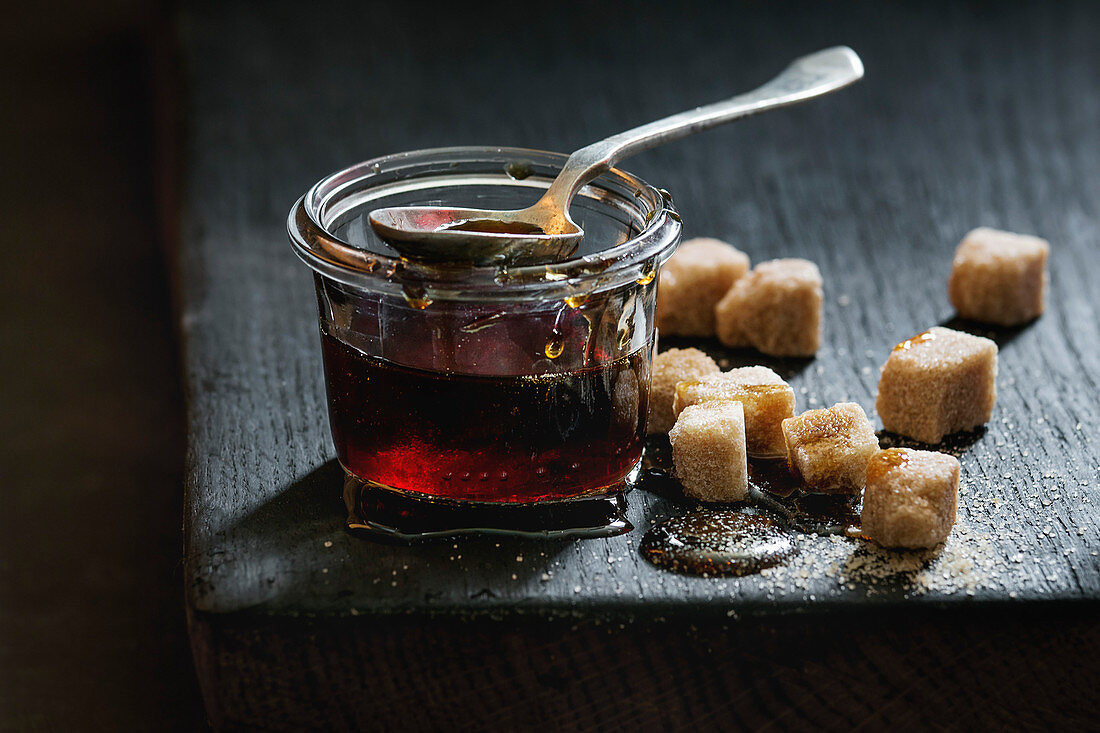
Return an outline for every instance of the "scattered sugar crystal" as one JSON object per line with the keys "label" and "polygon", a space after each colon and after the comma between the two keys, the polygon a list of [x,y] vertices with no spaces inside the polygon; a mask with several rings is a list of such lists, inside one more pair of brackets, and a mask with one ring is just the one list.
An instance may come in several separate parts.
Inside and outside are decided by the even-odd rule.
{"label": "scattered sugar crystal", "polygon": [[661,353],[654,357],[651,370],[651,380],[647,429],[647,434],[667,433],[672,427],[675,421],[673,406],[677,383],[719,372],[719,368],[713,359],[700,350],[693,348],[681,349],[673,348]]}
{"label": "scattered sugar crystal", "polygon": [[745,413],[741,402],[731,401],[714,401],[688,406],[680,413],[673,428],[669,433],[676,476],[683,486],[686,494],[701,501],[716,502],[740,501],[747,497],[747,457],[745,441]]}
{"label": "scattered sugar crystal", "polygon": [[679,415],[687,406],[715,400],[735,400],[743,404],[744,409],[747,450],[752,455],[786,455],[781,425],[783,420],[794,415],[795,397],[792,389],[774,370],[761,366],[749,366],[707,375],[691,380],[681,381],[676,387],[673,408],[674,415]]}
{"label": "scattered sugar crystal", "polygon": [[836,535],[798,534],[794,541],[801,551],[784,564],[763,570],[759,575],[764,593],[771,598],[782,596],[806,596],[811,592],[822,593],[832,586],[849,591],[857,591],[869,597],[901,590],[906,598],[928,594],[945,595],[960,593],[972,594],[982,590],[1001,589],[1027,582],[1031,576],[1028,567],[1010,565],[990,535],[976,532],[961,517],[945,542],[933,548],[900,552]]}
{"label": "scattered sugar crystal", "polygon": [[812,356],[818,350],[821,340],[823,292],[820,272],[814,263],[801,259],[778,259],[759,264],[747,275],[739,279],[715,307],[715,322],[716,334],[721,342],[729,346],[750,346],[765,354],[791,356]]}
{"label": "scattered sugar crystal", "polygon": [[989,420],[996,399],[997,345],[991,340],[940,327],[935,327],[896,346],[882,369],[876,402],[876,409],[886,430],[927,443],[938,443],[945,435],[979,426]]}
{"label": "scattered sugar crystal", "polygon": [[656,324],[662,335],[699,336],[713,336],[715,332],[715,305],[738,279],[745,275],[749,268],[749,257],[723,241],[709,238],[698,238],[684,242],[662,268],[659,280],[658,299],[656,309]]}
{"label": "scattered sugar crystal", "polygon": [[993,324],[1011,326],[1032,320],[1043,312],[1047,280],[1046,267],[1049,251],[1048,241],[1037,237],[1017,234],[983,227],[973,230],[966,235],[956,250],[948,283],[948,290],[951,303],[961,317]]}
{"label": "scattered sugar crystal", "polygon": [[806,486],[827,493],[857,493],[863,484],[868,460],[879,448],[877,437],[862,407],[858,403],[841,403],[825,409],[810,410],[798,416],[783,420],[782,429],[787,450],[787,461],[791,472],[800,477]]}
{"label": "scattered sugar crystal", "polygon": [[900,448],[877,451],[868,462],[861,517],[863,534],[884,547],[919,548],[933,547],[946,539],[955,521],[960,467],[957,458],[941,453]]}

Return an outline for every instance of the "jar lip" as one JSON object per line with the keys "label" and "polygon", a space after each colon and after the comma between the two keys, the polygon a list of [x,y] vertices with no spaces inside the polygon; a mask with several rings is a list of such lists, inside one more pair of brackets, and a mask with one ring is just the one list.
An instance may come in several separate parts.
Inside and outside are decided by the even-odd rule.
{"label": "jar lip", "polygon": [[[533,160],[560,168],[568,156],[554,152],[512,147],[463,146],[415,150],[370,159],[326,176],[312,186],[292,207],[286,224],[295,253],[318,274],[358,287],[387,290],[413,283],[443,297],[515,297],[527,291],[551,298],[558,291],[570,292],[602,290],[632,278],[636,270],[647,270],[651,274],[675,249],[681,234],[680,218],[667,192],[657,189],[636,176],[614,167],[588,185],[644,209],[646,222],[639,232],[625,241],[600,252],[552,263],[510,268],[503,266],[438,265],[370,252],[341,239],[325,226],[325,211],[355,190],[364,189],[364,182],[383,171],[420,164],[458,162],[494,164]],[[607,187],[613,184],[633,190],[633,201]],[[420,179],[444,178],[448,173],[432,171]],[[503,164],[499,172],[505,176]]]}

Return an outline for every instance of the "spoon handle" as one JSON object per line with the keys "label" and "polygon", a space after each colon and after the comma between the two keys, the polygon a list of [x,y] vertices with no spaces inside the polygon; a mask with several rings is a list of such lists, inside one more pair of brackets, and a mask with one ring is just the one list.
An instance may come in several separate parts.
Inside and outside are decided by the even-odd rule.
{"label": "spoon handle", "polygon": [[790,105],[839,90],[863,77],[863,65],[857,54],[848,47],[837,46],[796,59],[778,76],[755,90],[715,103],[673,115],[618,134],[580,149],[572,154],[544,197],[544,201],[559,205],[559,210],[565,210],[575,192],[623,158],[673,140],[760,112]]}

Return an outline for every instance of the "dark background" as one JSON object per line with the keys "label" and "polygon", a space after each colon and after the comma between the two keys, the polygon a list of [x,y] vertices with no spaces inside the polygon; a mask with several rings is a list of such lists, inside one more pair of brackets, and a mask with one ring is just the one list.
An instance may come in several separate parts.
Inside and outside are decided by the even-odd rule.
{"label": "dark background", "polygon": [[[0,150],[4,248],[0,271],[0,480],[7,504],[0,513],[0,728],[7,730],[194,730],[206,727],[186,634],[180,570],[184,419],[169,273],[174,235],[178,72],[173,60],[175,7],[118,0],[89,7],[73,2],[21,8],[0,26]],[[497,15],[475,39],[434,45],[417,38],[413,12],[380,11],[379,18],[404,25],[372,25],[370,5],[354,6],[368,46],[371,33],[405,33],[411,41],[402,58],[446,73],[448,54],[479,52],[541,64],[521,3],[491,8]],[[595,24],[605,32],[586,32],[582,51],[595,65],[591,75],[549,92],[556,99],[604,84],[598,64],[602,54],[662,54],[663,48],[636,47],[616,31],[621,14],[635,11],[609,2],[550,22],[554,35]],[[583,119],[560,139],[547,139],[538,123],[518,124],[534,91],[508,90],[505,118],[519,135],[502,143],[566,149],[615,130],[586,126]],[[999,3],[909,4],[909,11],[1000,23]],[[653,15],[665,23],[696,23],[702,44],[722,39],[700,3],[685,9],[666,3]],[[646,119],[644,102],[608,96],[604,113],[623,127]],[[702,68],[680,49],[668,60],[695,77],[710,77],[715,99],[727,92],[722,69]],[[783,3],[775,11],[775,23],[796,22],[807,4]],[[485,102],[492,79],[475,82],[471,105]],[[314,178],[349,161],[317,158]],[[411,89],[400,107],[431,114],[430,105],[416,106]],[[1017,24],[1011,36],[1026,43],[1030,28]],[[422,12],[459,12],[455,7],[425,5]],[[474,33],[479,25],[466,16],[461,27]],[[479,140],[431,140],[434,144],[486,142]],[[924,51],[919,41],[908,39],[914,54]],[[486,136],[492,136],[492,115],[485,116]],[[302,181],[284,181],[286,187],[301,191]],[[840,26],[847,6],[835,3]],[[342,129],[350,121],[332,120],[330,129]],[[904,28],[882,27],[882,33],[904,33]],[[1076,660],[1093,671],[1096,660]],[[759,15],[762,3],[746,3]],[[344,49],[345,63],[357,52]]]}
{"label": "dark background", "polygon": [[4,505],[0,513],[0,730],[193,730],[204,726],[204,718],[187,641],[181,589],[181,479],[184,447],[183,406],[156,195],[156,118],[167,121],[156,89],[168,11],[154,3],[119,0],[106,3],[22,3],[0,23],[0,162],[0,211],[5,225],[0,230],[0,485]]}

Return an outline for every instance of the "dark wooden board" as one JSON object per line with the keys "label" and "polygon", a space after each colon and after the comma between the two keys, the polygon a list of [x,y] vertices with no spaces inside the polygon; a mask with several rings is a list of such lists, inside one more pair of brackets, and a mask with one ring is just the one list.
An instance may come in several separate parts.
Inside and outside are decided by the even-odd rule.
{"label": "dark wooden board", "polygon": [[[645,6],[624,14],[611,4],[563,13],[508,5],[477,21],[456,9],[276,4],[259,11],[233,3],[195,6],[182,14],[180,35],[188,93],[179,270],[189,421],[185,562],[187,594],[201,660],[220,659],[209,647],[218,623],[284,624],[296,617],[421,615],[494,619],[567,617],[699,621],[804,612],[877,614],[910,606],[980,608],[1095,601],[1100,597],[1098,431],[1100,211],[1100,11],[1087,4],[986,6],[748,4],[719,9],[700,4]],[[964,232],[980,224],[1039,234],[1052,241],[1050,306],[1031,326],[991,333],[1001,346],[998,404],[986,431],[953,445],[962,462],[964,488],[954,550],[922,559],[911,571],[873,578],[866,565],[882,569],[883,555],[855,543],[808,539],[797,574],[717,580],[671,575],[649,566],[636,553],[642,529],[615,539],[548,542],[474,538],[410,548],[369,543],[344,532],[339,476],[328,434],[312,280],[287,243],[283,221],[292,203],[315,179],[353,162],[399,150],[462,144],[497,144],[568,150],[629,126],[750,88],[779,70],[791,57],[839,42],[862,54],[869,73],[860,85],[826,100],[740,123],[641,155],[623,166],[673,193],[689,236],[721,236],[757,260],[802,256],[817,262],[825,279],[825,344],[814,360],[767,362],[789,376],[802,409],[850,399],[872,409],[879,365],[897,341],[953,318],[945,287],[952,251]],[[680,502],[637,491],[630,496],[630,519],[639,527],[682,509]]]}
{"label": "dark wooden board", "polygon": [[197,625],[196,661],[204,677],[209,713],[219,728],[247,730],[639,730],[643,731],[896,729],[903,730],[1089,730],[1095,727],[1095,666],[1088,661],[1100,651],[1100,631],[1092,615],[1051,608],[976,614],[967,610],[902,612],[888,615],[857,610],[829,617],[780,616],[720,624],[603,624],[570,619],[500,622],[478,618],[456,625],[400,617],[380,623],[353,617],[296,620],[225,617]]}

